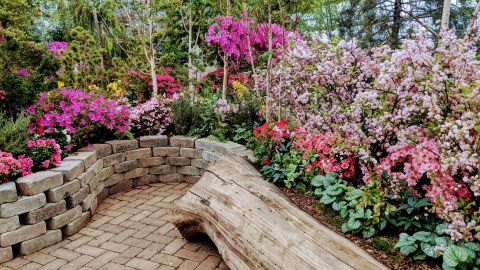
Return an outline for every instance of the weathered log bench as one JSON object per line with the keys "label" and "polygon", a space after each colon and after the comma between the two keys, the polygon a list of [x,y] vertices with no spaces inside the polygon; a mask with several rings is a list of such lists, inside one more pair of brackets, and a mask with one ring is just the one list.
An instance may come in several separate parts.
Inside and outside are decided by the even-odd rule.
{"label": "weathered log bench", "polygon": [[232,269],[356,269],[388,269],[365,251],[350,241],[327,228],[298,208],[273,185],[263,180],[261,176],[249,162],[238,156],[227,156],[218,160],[208,168],[203,176],[176,204],[173,222],[185,238],[190,239],[201,234],[207,234],[216,245],[226,264]]}

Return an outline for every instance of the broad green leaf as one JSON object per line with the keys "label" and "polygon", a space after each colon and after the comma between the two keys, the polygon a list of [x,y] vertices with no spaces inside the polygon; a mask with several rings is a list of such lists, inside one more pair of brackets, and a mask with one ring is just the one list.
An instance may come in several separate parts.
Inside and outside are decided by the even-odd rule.
{"label": "broad green leaf", "polygon": [[448,223],[442,223],[444,224],[440,224],[436,226],[435,231],[438,235],[440,235],[444,234],[444,230],[448,228]]}
{"label": "broad green leaf", "polygon": [[401,247],[400,249],[400,253],[401,253],[407,256],[413,253],[418,250],[417,249],[418,245],[416,243],[414,246],[410,245]]}
{"label": "broad green leaf", "polygon": [[420,243],[421,250],[428,256],[430,257],[437,258],[441,256],[441,254],[440,253],[436,251],[436,246],[431,245],[427,243]]}
{"label": "broad green leaf", "polygon": [[372,227],[365,229],[362,231],[362,237],[366,239],[373,237],[376,233],[376,230]]}
{"label": "broad green leaf", "polygon": [[421,231],[414,233],[412,236],[416,239],[423,242],[432,242],[434,241],[433,236],[434,235],[430,232],[424,231]]}
{"label": "broad green leaf", "polygon": [[446,265],[451,267],[455,267],[459,264],[468,260],[469,256],[469,251],[467,248],[455,245],[449,245],[445,250],[443,256],[443,261]]}

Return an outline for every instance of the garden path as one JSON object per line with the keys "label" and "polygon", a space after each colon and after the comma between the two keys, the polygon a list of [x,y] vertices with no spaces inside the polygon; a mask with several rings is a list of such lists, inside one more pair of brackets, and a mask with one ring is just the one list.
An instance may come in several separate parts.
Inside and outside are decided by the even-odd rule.
{"label": "garden path", "polygon": [[182,183],[167,184],[158,183],[137,187],[131,190],[111,195],[100,204],[91,220],[82,230],[59,243],[26,256],[18,257],[0,266],[0,269],[108,269],[116,270],[133,269],[186,269],[213,270],[228,269],[212,243],[201,242],[195,243],[186,241],[171,223],[172,202],[179,198],[190,188],[192,184]]}

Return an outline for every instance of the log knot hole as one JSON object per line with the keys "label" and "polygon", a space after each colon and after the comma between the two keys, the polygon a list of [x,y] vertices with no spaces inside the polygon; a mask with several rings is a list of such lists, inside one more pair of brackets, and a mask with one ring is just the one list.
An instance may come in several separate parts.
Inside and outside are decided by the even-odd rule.
{"label": "log knot hole", "polygon": [[204,205],[209,206],[210,204],[209,200],[208,200],[204,198],[203,198],[199,201]]}

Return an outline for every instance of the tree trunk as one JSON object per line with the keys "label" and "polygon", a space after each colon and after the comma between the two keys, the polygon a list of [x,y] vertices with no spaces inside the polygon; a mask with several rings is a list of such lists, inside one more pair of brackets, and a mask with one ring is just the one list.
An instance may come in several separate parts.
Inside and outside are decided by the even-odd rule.
{"label": "tree trunk", "polygon": [[[95,6],[92,10],[93,15],[95,30],[97,37],[97,43],[100,47],[101,46],[103,45],[103,41],[100,24],[99,23],[97,11]],[[103,57],[102,55],[100,66],[101,64],[101,68],[104,69],[104,64]]]}
{"label": "tree trunk", "polygon": [[[228,78],[228,57],[226,53],[225,52],[223,58],[224,64],[223,71],[223,75],[222,94],[222,99],[226,99],[227,88]],[[227,0],[227,16],[230,16],[230,11],[231,5],[230,0]]]}
{"label": "tree trunk", "polygon": [[326,227],[297,207],[276,187],[265,180],[248,161],[238,156],[227,156],[218,160],[208,168],[203,177],[180,199],[175,202],[173,223],[186,239],[194,239],[197,235],[207,234],[215,244],[228,267],[233,270],[260,269],[293,269],[360,269],[371,270],[387,268],[355,244]]}
{"label": "tree trunk", "polygon": [[451,8],[451,0],[444,0],[443,5],[442,15],[441,24],[441,30],[445,30],[448,29],[449,25],[450,12]]}
{"label": "tree trunk", "polygon": [[157,97],[159,93],[158,92],[158,88],[156,74],[155,52],[155,50],[153,42],[153,23],[151,17],[149,20],[149,29],[150,59],[150,73],[152,81],[152,95],[153,97]]}
{"label": "tree trunk", "polygon": [[390,40],[391,38],[391,43],[392,47],[396,48],[399,46],[400,42],[399,37],[401,25],[401,18],[402,4],[402,0],[395,0],[394,4],[393,19],[393,23],[391,35]]}
{"label": "tree trunk", "polygon": [[188,69],[189,89],[190,93],[192,96],[192,102],[194,101],[195,97],[195,91],[193,82],[194,78],[194,74],[195,72],[193,68],[192,59],[192,39],[193,31],[192,10],[192,1],[190,0],[189,5],[190,3],[189,10],[189,18],[188,39]]}
{"label": "tree trunk", "polygon": [[271,7],[271,3],[269,3],[268,8],[268,46],[269,54],[267,64],[267,69],[266,100],[266,107],[265,118],[268,122],[268,115],[269,117],[271,107],[269,103],[269,96],[271,89],[271,79],[272,57],[272,51],[273,47],[272,42],[272,20]]}

